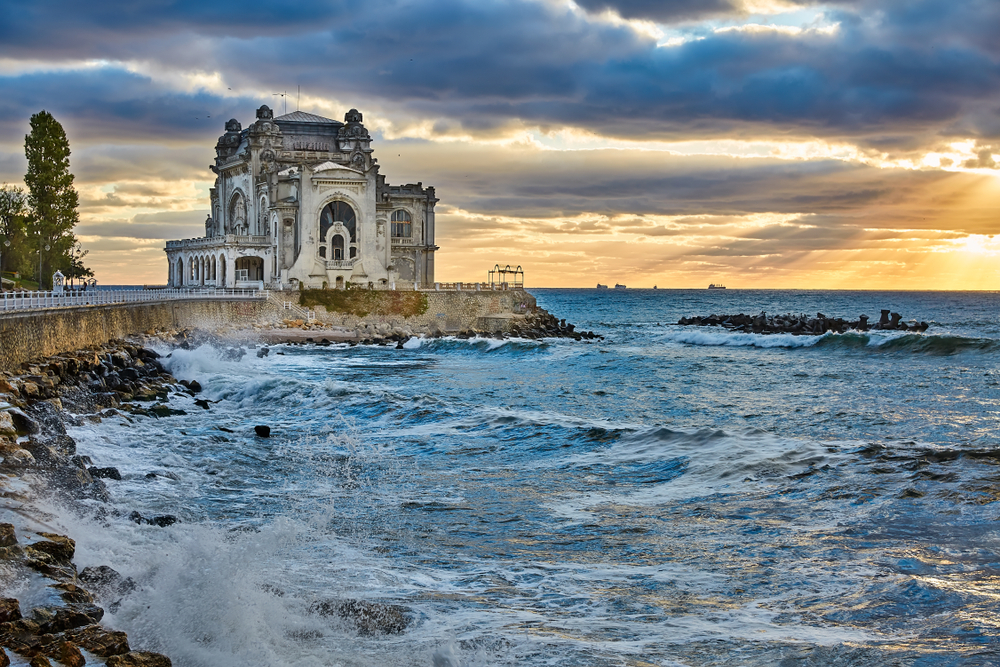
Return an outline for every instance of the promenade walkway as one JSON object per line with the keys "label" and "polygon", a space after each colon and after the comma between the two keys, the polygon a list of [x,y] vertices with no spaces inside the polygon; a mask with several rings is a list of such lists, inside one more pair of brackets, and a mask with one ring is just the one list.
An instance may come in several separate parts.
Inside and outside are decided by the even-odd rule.
{"label": "promenade walkway", "polygon": [[49,291],[21,292],[0,292],[0,314],[7,312],[35,311],[96,305],[108,305],[138,303],[153,303],[195,299],[200,300],[267,300],[267,291],[254,289],[152,289],[65,291],[61,294]]}

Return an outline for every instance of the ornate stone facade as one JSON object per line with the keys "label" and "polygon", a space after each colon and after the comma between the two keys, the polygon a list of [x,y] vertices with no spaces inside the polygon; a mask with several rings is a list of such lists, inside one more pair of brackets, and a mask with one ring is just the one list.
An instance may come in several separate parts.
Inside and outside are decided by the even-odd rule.
{"label": "ornate stone facade", "polygon": [[205,237],[166,242],[170,286],[265,287],[275,289],[342,287],[348,282],[364,285],[389,286],[397,282],[427,286],[434,284],[435,190],[420,183],[391,187],[380,173],[360,111],[352,109],[341,122],[298,111],[275,118],[267,105],[257,109],[257,120],[244,131],[236,119],[228,121],[216,146],[215,185],[211,190],[211,214],[205,222]]}

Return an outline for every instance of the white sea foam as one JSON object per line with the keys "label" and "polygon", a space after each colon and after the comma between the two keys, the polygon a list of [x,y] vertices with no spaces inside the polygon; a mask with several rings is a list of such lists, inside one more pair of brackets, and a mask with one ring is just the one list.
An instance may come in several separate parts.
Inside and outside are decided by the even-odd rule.
{"label": "white sea foam", "polygon": [[691,345],[772,348],[785,348],[810,347],[816,344],[823,336],[798,336],[790,334],[764,334],[746,333],[704,328],[693,329],[689,328],[674,328],[665,332],[662,337],[667,342]]}

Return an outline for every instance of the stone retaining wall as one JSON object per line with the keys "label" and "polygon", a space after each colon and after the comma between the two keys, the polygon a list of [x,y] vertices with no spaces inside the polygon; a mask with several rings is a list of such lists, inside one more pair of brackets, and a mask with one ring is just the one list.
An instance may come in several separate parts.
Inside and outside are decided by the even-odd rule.
{"label": "stone retaining wall", "polygon": [[[150,304],[146,303],[83,307],[29,312],[16,311],[0,314],[0,370],[14,370],[24,362],[99,345],[131,335],[157,329],[199,328],[211,330],[224,327],[243,326],[289,316],[272,301],[224,300],[193,299]],[[320,321],[352,328],[363,328],[367,325],[401,326],[430,334],[484,328],[484,319],[492,315],[501,315],[535,307],[535,298],[523,290],[500,292],[426,292],[429,307],[423,315],[407,318],[397,316],[372,314],[362,317],[318,310],[316,315]],[[298,292],[281,293],[281,299],[298,303]]]}
{"label": "stone retaining wall", "polygon": [[23,362],[98,345],[152,329],[173,329],[187,327],[213,328],[240,323],[248,324],[260,320],[269,312],[277,312],[273,305],[264,301],[186,300],[151,304],[146,303],[83,307],[29,312],[14,311],[0,315],[0,370],[15,370]]}
{"label": "stone retaining wall", "polygon": [[[504,315],[535,310],[536,298],[524,290],[503,291],[477,292],[472,291],[422,292],[428,299],[428,309],[423,315],[405,318],[401,316],[370,314],[363,317],[336,312],[329,312],[321,306],[316,308],[317,319],[323,322],[353,329],[362,328],[367,324],[374,325],[383,324],[393,327],[404,327],[430,334],[492,328],[483,320],[491,316]],[[298,304],[298,293],[287,292],[294,295],[294,302]]]}

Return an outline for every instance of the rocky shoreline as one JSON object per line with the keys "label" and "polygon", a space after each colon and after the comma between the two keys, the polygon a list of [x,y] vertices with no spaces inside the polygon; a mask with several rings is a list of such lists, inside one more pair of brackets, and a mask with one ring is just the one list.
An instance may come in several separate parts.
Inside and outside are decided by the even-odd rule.
{"label": "rocky shoreline", "polygon": [[[107,518],[165,527],[178,521],[171,515],[145,517],[134,511],[108,510],[109,492],[104,480],[122,479],[117,468],[95,466],[88,456],[80,455],[66,428],[115,416],[165,417],[184,413],[170,406],[169,395],[183,391],[193,396],[202,390],[197,382],[178,381],[163,368],[159,354],[143,345],[154,342],[176,348],[193,348],[207,343],[220,350],[222,357],[238,360],[250,352],[262,357],[269,353],[268,343],[348,343],[403,347],[409,332],[388,330],[341,331],[292,322],[281,329],[246,328],[221,332],[197,330],[150,331],[131,342],[119,341],[102,347],[63,354],[25,365],[18,373],[0,372],[0,489],[4,522],[0,522],[0,581],[8,593],[16,582],[33,581],[33,588],[49,591],[41,603],[0,596],[0,667],[11,664],[8,650],[30,662],[30,666],[104,664],[114,667],[170,667],[172,660],[163,654],[131,650],[127,635],[101,626],[106,607],[113,610],[138,584],[106,565],[76,570],[74,539],[48,531],[33,500],[54,495],[64,503],[98,506]],[[356,600],[314,602],[314,614],[335,617],[359,634],[402,633],[409,621],[408,610],[402,607]],[[603,337],[579,330],[541,310],[521,320],[505,334],[468,330],[450,334],[462,339],[485,337],[492,339],[562,337],[586,341]],[[209,401],[194,401],[207,410]]]}
{"label": "rocky shoreline", "polygon": [[333,344],[393,346],[401,350],[407,341],[416,338],[434,339],[454,336],[459,339],[487,338],[492,340],[559,338],[578,340],[603,340],[604,337],[591,331],[578,331],[574,325],[552,315],[540,307],[533,312],[514,320],[506,331],[495,332],[476,329],[465,329],[458,331],[415,331],[410,328],[375,322],[361,322],[357,328],[349,328],[317,321],[310,322],[302,319],[287,319],[236,327],[219,329],[211,332],[192,329],[167,332],[146,331],[147,339],[159,339],[169,344],[185,345],[185,340],[191,338],[190,344],[210,343],[223,346],[235,342],[248,345],[263,344]]}
{"label": "rocky shoreline", "polygon": [[62,355],[28,365],[21,374],[0,374],[0,479],[4,513],[16,523],[0,523],[0,572],[6,591],[16,582],[32,581],[35,588],[48,591],[41,602],[23,610],[20,600],[6,596],[0,602],[0,667],[11,664],[8,650],[30,661],[30,667],[47,667],[55,662],[71,667],[102,663],[112,667],[170,667],[172,661],[163,654],[131,650],[126,633],[100,626],[106,607],[117,605],[136,585],[107,565],[78,570],[74,561],[76,543],[70,537],[42,530],[33,499],[54,494],[66,503],[107,502],[108,492],[100,477],[113,477],[115,470],[94,468],[88,457],[79,455],[65,427],[82,419],[96,420],[119,411],[146,412],[166,408],[167,391],[176,381],[161,368],[154,351],[124,343],[118,345]]}

